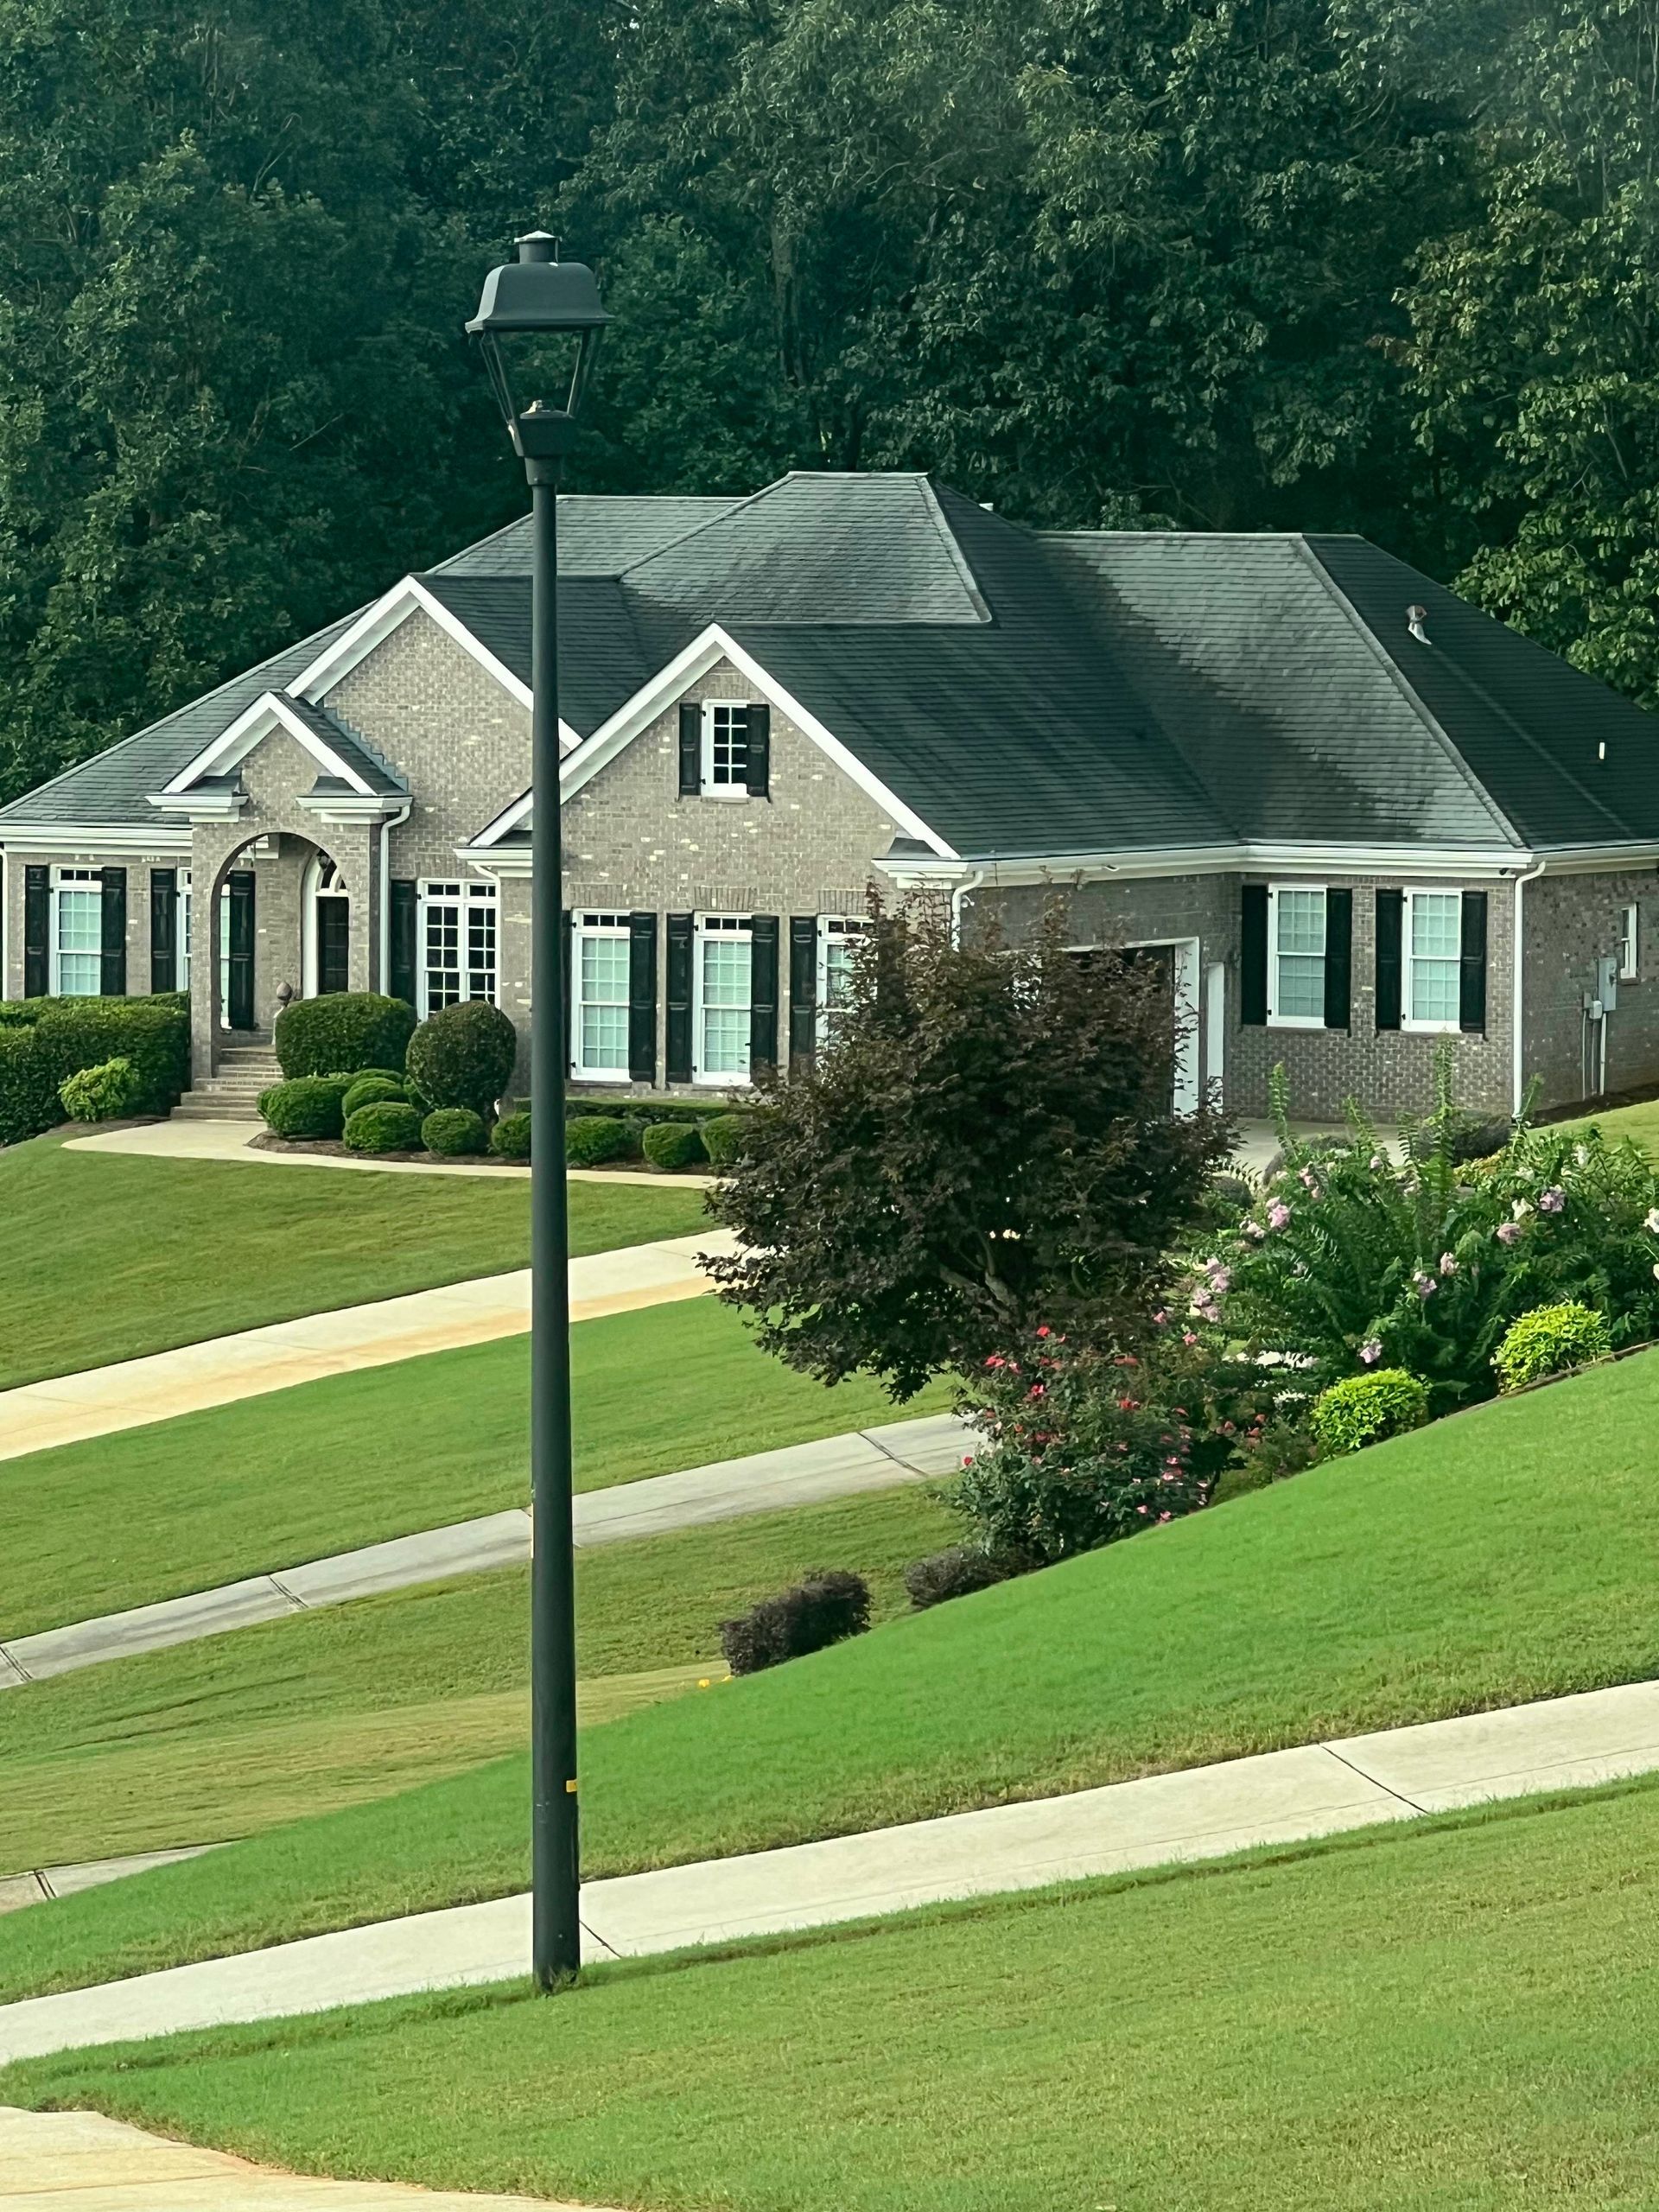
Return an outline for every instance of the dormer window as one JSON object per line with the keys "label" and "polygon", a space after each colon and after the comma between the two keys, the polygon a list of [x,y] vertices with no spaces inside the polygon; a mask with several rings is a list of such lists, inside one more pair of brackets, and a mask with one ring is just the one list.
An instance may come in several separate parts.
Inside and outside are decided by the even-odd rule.
{"label": "dormer window", "polygon": [[748,708],[746,702],[705,702],[702,708],[702,788],[704,795],[748,795]]}

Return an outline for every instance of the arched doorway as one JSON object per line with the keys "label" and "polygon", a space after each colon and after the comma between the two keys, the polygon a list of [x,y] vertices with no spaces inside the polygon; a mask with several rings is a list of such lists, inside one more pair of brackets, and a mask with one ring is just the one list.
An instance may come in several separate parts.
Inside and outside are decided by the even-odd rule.
{"label": "arched doorway", "polygon": [[318,849],[308,858],[302,880],[302,992],[307,997],[346,991],[350,988],[349,969],[351,903],[349,889],[333,858]]}

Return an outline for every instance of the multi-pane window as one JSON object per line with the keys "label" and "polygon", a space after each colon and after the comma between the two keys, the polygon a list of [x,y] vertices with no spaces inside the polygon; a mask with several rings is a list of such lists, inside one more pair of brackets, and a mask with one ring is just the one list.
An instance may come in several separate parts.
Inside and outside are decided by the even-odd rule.
{"label": "multi-pane window", "polygon": [[1462,899],[1458,892],[1411,891],[1407,897],[1408,963],[1408,979],[1406,1014],[1409,1026],[1451,1029],[1459,1025]]}
{"label": "multi-pane window", "polygon": [[1619,976],[1622,980],[1635,980],[1639,974],[1639,909],[1637,904],[1629,904],[1621,910]]}
{"label": "multi-pane window", "polygon": [[192,878],[188,870],[180,872],[177,881],[177,988],[182,991],[189,991],[192,933]]}
{"label": "multi-pane window", "polygon": [[629,1065],[630,931],[626,914],[582,912],[575,918],[574,953],[573,1063],[577,1076],[626,1075]]}
{"label": "multi-pane window", "polygon": [[697,923],[696,995],[696,1043],[694,1066],[696,1079],[709,1082],[747,1081],[750,1067],[752,944],[747,919],[709,915]]}
{"label": "multi-pane window", "polygon": [[497,966],[497,896],[494,885],[424,880],[419,887],[422,957],[419,1010],[423,1016],[462,1001],[495,1000]]}
{"label": "multi-pane window", "polygon": [[102,876],[97,869],[60,868],[54,870],[54,991],[63,996],[99,995],[102,979]]}
{"label": "multi-pane window", "polygon": [[722,702],[707,702],[702,707],[702,787],[705,793],[747,794],[748,776],[748,705]]}
{"label": "multi-pane window", "polygon": [[866,925],[860,920],[826,916],[819,918],[817,956],[817,1039],[821,1045],[830,1039],[838,1011],[846,1004],[850,990],[857,944]]}
{"label": "multi-pane window", "polygon": [[1288,1026],[1323,1026],[1324,1018],[1326,937],[1326,897],[1324,888],[1276,887],[1270,889],[1269,1020]]}

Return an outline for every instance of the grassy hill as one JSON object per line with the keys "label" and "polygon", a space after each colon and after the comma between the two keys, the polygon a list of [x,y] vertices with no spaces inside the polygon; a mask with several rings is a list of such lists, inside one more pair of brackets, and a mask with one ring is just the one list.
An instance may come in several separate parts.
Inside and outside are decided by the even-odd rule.
{"label": "grassy hill", "polygon": [[[595,1875],[762,1847],[1315,1739],[1650,1676],[1659,1670],[1659,1496],[1650,1440],[1659,1408],[1659,1355],[1645,1354],[1541,1392],[1482,1408],[1097,1554],[887,1626],[815,1658],[595,1728],[585,1738],[583,1796],[586,1869]],[[0,1994],[84,1981],[519,1887],[526,1878],[524,1766],[512,1758],[401,1796],[285,1827],[213,1856],[0,1921]]]}

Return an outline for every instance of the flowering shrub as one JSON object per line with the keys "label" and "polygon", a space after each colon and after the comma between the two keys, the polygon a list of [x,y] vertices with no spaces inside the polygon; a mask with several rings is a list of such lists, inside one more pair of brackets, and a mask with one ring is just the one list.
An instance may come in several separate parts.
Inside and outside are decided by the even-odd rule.
{"label": "flowering shrub", "polygon": [[1632,1144],[1606,1142],[1598,1132],[1521,1131],[1475,1174],[1452,1157],[1457,1121],[1444,1065],[1437,1111],[1427,1122],[1405,1129],[1405,1159],[1394,1160],[1363,1117],[1351,1110],[1347,1144],[1313,1154],[1293,1140],[1284,1124],[1282,1084],[1276,1093],[1286,1165],[1236,1233],[1219,1237],[1191,1287],[1192,1315],[1259,1349],[1308,1355],[1319,1385],[1386,1364],[1423,1378],[1435,1414],[1493,1394],[1492,1359],[1513,1321],[1535,1306],[1573,1300],[1603,1313],[1614,1345],[1645,1339],[1659,1324],[1659,1196],[1652,1167]]}
{"label": "flowering shrub", "polygon": [[1520,1317],[1508,1330],[1492,1361],[1503,1391],[1512,1392],[1539,1380],[1608,1356],[1614,1347],[1605,1317],[1580,1303],[1569,1301],[1534,1309]]}
{"label": "flowering shrub", "polygon": [[1425,1424],[1429,1415],[1428,1393],[1416,1377],[1397,1368],[1345,1377],[1323,1392],[1312,1410],[1312,1428],[1321,1448],[1329,1454],[1355,1452],[1370,1444]]}

